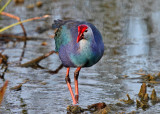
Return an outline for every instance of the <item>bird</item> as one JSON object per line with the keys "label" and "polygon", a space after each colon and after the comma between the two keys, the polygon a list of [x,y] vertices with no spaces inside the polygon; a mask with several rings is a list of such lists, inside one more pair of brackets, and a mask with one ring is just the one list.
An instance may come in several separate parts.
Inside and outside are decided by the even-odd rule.
{"label": "bird", "polygon": [[[55,52],[57,52],[61,61],[63,65],[63,66],[67,68],[65,79],[66,82],[72,98],[73,102],[74,105],[78,104],[79,100],[78,80],[80,69],[86,67],[90,67],[95,64],[102,58],[104,51],[104,45],[101,33],[99,31],[94,25],[90,23],[85,21],[69,20],[54,20],[54,22],[52,25],[52,29],[56,30],[54,40],[55,38]],[[69,75],[70,68],[73,68],[71,67],[76,68],[76,69],[74,73],[75,94],[75,97],[71,86],[71,81]]]}

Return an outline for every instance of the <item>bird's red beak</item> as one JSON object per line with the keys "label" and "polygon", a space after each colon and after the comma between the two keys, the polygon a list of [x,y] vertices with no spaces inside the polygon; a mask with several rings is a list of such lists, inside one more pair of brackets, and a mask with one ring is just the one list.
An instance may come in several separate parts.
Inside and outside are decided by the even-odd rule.
{"label": "bird's red beak", "polygon": [[83,25],[79,25],[78,28],[78,30],[77,43],[83,38],[83,34],[86,29],[88,28],[87,25],[81,24]]}
{"label": "bird's red beak", "polygon": [[82,38],[83,33],[79,33],[77,39],[77,44]]}

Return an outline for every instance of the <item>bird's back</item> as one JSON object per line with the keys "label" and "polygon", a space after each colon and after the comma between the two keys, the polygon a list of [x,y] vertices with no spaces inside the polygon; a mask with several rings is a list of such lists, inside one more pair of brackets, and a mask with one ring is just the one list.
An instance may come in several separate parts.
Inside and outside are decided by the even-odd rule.
{"label": "bird's back", "polygon": [[[57,31],[55,33],[55,39],[54,37],[56,46],[56,51],[59,52],[60,47],[64,45],[66,45],[73,40],[76,39],[76,34],[77,36],[78,32],[77,33],[78,29],[76,29],[77,27],[80,23],[77,21],[69,20],[63,21],[65,20],[55,20],[53,26],[52,24],[53,29],[56,29],[57,27]],[[75,34],[72,34],[73,33]]]}

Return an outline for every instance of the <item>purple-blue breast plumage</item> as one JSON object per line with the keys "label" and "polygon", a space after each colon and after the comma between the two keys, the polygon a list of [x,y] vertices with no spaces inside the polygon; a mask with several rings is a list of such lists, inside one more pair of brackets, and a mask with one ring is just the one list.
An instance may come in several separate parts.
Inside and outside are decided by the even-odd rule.
{"label": "purple-blue breast plumage", "polygon": [[55,40],[56,50],[59,54],[60,60],[61,58],[62,64],[66,67],[89,67],[95,64],[100,60],[103,55],[104,51],[104,46],[101,34],[96,27],[92,24],[88,22],[82,21],[66,20],[68,21],[59,20],[55,20],[53,26],[52,24],[53,29],[58,28],[56,32],[55,33]]}

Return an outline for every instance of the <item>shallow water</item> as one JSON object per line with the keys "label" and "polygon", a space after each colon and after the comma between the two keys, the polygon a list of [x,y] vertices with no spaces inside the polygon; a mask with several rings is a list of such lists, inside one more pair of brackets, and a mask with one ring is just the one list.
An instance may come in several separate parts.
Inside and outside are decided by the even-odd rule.
{"label": "shallow water", "polygon": [[[159,1],[146,0],[145,2],[137,0],[121,0],[123,1],[115,0],[116,1],[104,0],[99,1],[97,0],[70,0],[66,1],[62,0],[43,0],[43,5],[40,9],[35,6],[33,10],[29,10],[25,7],[30,4],[35,4],[37,1],[29,0],[24,3],[25,4],[15,5],[13,1],[6,9],[5,11],[19,16],[22,20],[33,17],[40,16],[47,14],[51,15],[51,19],[44,19],[32,22],[24,23],[28,36],[40,37],[42,40],[33,40],[27,41],[27,45],[22,63],[24,63],[44,54],[54,49],[54,40],[49,38],[49,35],[53,35],[53,31],[50,29],[43,33],[39,33],[36,31],[37,27],[49,28],[55,19],[68,19],[85,20],[91,22],[99,29],[102,34],[105,46],[105,52],[103,58],[95,65],[89,68],[83,68],[80,73],[79,80],[79,90],[80,94],[79,105],[82,107],[99,102],[104,102],[108,104],[114,104],[120,101],[118,99],[126,99],[126,94],[128,93],[132,99],[136,100],[138,95],[139,90],[142,82],[140,75],[134,74],[142,69],[149,73],[158,73],[160,68],[160,58],[159,60],[160,52],[159,48],[160,46],[160,25],[159,21],[160,15]],[[47,73],[48,69],[55,70],[61,63],[57,55],[53,55],[43,60],[43,61],[39,64],[47,69],[39,69],[17,67],[19,66],[13,63],[18,61],[21,55],[23,46],[23,42],[18,42],[14,46],[12,42],[5,44],[0,43],[1,49],[5,49],[3,53],[9,56],[9,62],[11,63],[5,76],[5,79],[9,80],[9,85],[4,100],[0,109],[2,113],[46,114],[49,113],[66,113],[66,106],[73,104],[64,78],[65,78],[66,68],[63,68],[56,74]],[[114,112],[128,112],[135,111],[138,113],[160,113],[159,104],[157,104],[145,110],[137,109],[135,105],[130,106],[121,110],[117,110]],[[0,22],[0,27],[17,22],[14,20],[3,16]],[[19,91],[15,91],[8,89],[23,82],[26,78],[30,80],[22,86],[22,90]],[[17,26],[5,32],[7,33],[22,34],[21,26]],[[73,90],[74,89],[73,74],[75,69],[73,67],[70,72]],[[154,84],[154,87],[157,91],[157,95],[160,96],[160,88],[158,84]],[[41,43],[45,41],[49,44],[46,46],[42,46]],[[147,92],[151,95],[152,88],[148,88]],[[43,86],[42,81],[47,84]],[[129,77],[124,78],[124,74]],[[2,83],[1,79],[0,83]]]}

